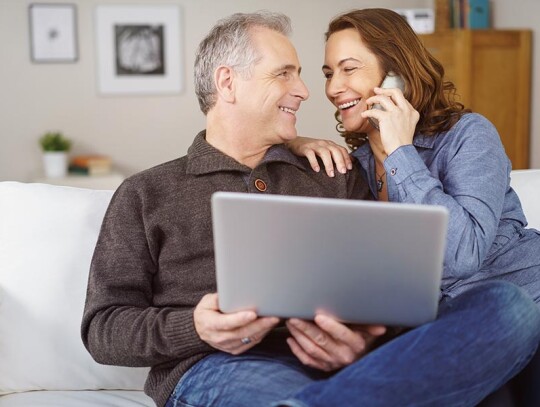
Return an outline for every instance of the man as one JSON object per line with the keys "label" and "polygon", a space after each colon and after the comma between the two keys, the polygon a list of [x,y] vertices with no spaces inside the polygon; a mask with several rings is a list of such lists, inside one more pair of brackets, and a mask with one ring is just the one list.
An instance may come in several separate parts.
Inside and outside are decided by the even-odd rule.
{"label": "man", "polygon": [[201,108],[207,119],[206,130],[198,134],[186,156],[132,176],[117,190],[106,214],[92,263],[82,329],[83,342],[97,362],[133,366],[152,366],[145,389],[158,405],[236,406],[427,405],[473,405],[519,371],[533,352],[540,337],[540,319],[535,305],[514,286],[493,282],[442,304],[438,320],[408,332],[367,354],[375,339],[386,331],[381,326],[347,326],[321,314],[314,321],[290,320],[281,326],[277,317],[259,317],[252,311],[224,314],[219,312],[215,281],[210,209],[211,193],[222,190],[230,191],[365,199],[370,197],[362,177],[356,170],[332,178],[310,171],[308,161],[292,156],[282,144],[296,137],[295,114],[309,94],[300,77],[300,66],[295,50],[287,38],[290,21],[280,14],[262,12],[250,14],[236,14],[218,23],[201,43],[195,64],[196,90]]}

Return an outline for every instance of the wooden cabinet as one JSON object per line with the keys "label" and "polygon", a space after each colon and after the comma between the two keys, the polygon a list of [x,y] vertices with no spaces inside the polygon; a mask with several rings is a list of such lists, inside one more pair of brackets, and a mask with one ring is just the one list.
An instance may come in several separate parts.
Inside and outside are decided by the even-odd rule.
{"label": "wooden cabinet", "polygon": [[464,105],[485,116],[496,126],[506,151],[511,160],[514,169],[529,168],[530,112],[531,74],[531,30],[446,30],[432,34],[420,36],[429,50],[444,65],[446,78],[454,83]]}

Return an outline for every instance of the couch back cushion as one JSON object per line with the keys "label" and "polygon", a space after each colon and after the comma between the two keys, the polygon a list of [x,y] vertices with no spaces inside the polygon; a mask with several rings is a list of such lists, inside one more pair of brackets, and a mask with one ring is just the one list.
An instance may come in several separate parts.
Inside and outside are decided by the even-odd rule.
{"label": "couch back cushion", "polygon": [[540,169],[530,169],[528,170],[516,170],[511,172],[511,185],[517,193],[519,197],[524,211],[527,218],[529,227],[540,230]]}
{"label": "couch back cushion", "polygon": [[0,182],[0,394],[33,390],[77,390],[112,389],[141,390],[147,373],[147,369],[104,366],[95,363],[84,347],[80,338],[80,326],[85,298],[90,261],[104,214],[113,192],[63,187],[39,184],[27,184],[12,182]]}

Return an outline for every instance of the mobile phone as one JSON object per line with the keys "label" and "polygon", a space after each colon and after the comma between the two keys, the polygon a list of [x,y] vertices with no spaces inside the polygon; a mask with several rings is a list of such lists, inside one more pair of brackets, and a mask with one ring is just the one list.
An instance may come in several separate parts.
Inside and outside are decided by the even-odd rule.
{"label": "mobile phone", "polygon": [[[391,71],[385,76],[383,81],[379,87],[387,89],[390,88],[399,88],[403,93],[405,88],[405,84],[402,78],[398,75]],[[368,119],[372,126],[379,130],[378,122],[376,119],[370,117]],[[379,104],[373,104],[370,109],[377,109],[384,110],[384,108]]]}

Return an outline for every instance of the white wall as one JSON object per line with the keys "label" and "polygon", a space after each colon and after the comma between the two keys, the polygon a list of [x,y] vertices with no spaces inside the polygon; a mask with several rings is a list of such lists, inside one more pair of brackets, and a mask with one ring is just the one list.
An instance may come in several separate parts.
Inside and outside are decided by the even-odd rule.
{"label": "white wall", "polygon": [[[144,2],[131,0],[61,0],[77,4],[78,14],[79,62],[72,64],[35,64],[30,62],[27,4],[39,2],[28,0],[0,0],[0,180],[28,181],[41,170],[40,153],[36,139],[47,130],[60,130],[74,140],[73,154],[84,153],[99,153],[111,155],[118,169],[127,175],[185,154],[195,134],[204,127],[204,117],[199,110],[192,86],[192,69],[195,50],[199,42],[217,19],[232,13],[267,9],[284,12],[291,17],[294,30],[293,41],[297,48],[303,67],[303,76],[311,92],[311,99],[304,104],[299,114],[298,127],[302,134],[339,139],[335,134],[332,108],[324,97],[321,67],[323,55],[323,33],[330,18],[339,13],[353,8],[370,7],[432,7],[432,0],[234,0],[163,0],[158,4],[179,4],[182,9],[183,56],[185,72],[184,79],[185,85],[182,94],[171,96],[98,96],[95,60],[94,11],[97,4],[153,4],[150,0]],[[540,13],[540,5],[535,0],[521,1],[494,0],[495,20],[498,27],[540,27],[540,21],[533,21],[533,16]],[[540,168],[540,124],[535,117],[534,132],[532,166]],[[540,85],[535,80],[535,90]]]}

